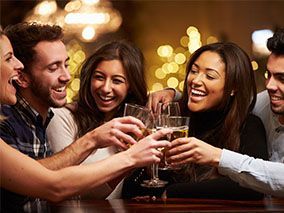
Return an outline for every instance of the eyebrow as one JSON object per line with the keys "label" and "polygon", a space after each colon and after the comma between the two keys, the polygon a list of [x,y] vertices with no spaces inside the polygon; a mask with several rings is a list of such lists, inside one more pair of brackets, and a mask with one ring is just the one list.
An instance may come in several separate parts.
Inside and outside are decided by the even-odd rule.
{"label": "eyebrow", "polygon": [[[59,64],[62,62],[59,60],[57,61],[55,61],[47,65],[48,66],[50,66],[54,64]],[[65,63],[70,60],[70,57],[67,57],[64,62]]]}
{"label": "eyebrow", "polygon": [[[212,68],[205,68],[206,71],[216,72],[214,73],[218,74],[221,78],[221,74],[218,72],[219,71]],[[192,66],[196,66],[199,70],[201,68],[195,63],[194,62]]]}
{"label": "eyebrow", "polygon": [[[116,77],[123,78],[125,81],[126,79],[127,78],[121,75],[115,75],[112,77]],[[94,74],[96,73],[100,73],[98,74],[104,75],[104,73],[100,72],[102,71],[96,70],[95,69]]]}
{"label": "eyebrow", "polygon": [[4,54],[4,57],[11,56],[14,54],[11,52],[7,52],[9,53]]}

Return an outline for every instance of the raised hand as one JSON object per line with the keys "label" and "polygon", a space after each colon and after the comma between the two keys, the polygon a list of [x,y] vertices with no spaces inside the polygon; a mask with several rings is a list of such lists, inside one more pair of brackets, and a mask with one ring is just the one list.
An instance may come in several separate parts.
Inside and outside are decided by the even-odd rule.
{"label": "raised hand", "polygon": [[126,116],[128,117],[115,118],[91,131],[84,136],[82,137],[89,137],[92,142],[96,143],[95,147],[97,148],[101,148],[110,146],[114,145],[124,149],[126,149],[129,147],[125,144],[133,144],[137,143],[129,134],[129,133],[133,133],[135,135],[139,138],[142,138],[143,136],[141,129],[145,129],[145,126],[140,120],[130,116]]}
{"label": "raised hand", "polygon": [[161,151],[159,151],[159,148],[168,147],[172,146],[170,142],[165,140],[160,140],[159,142],[159,139],[164,137],[172,132],[172,130],[168,129],[162,129],[140,140],[139,142],[132,146],[127,150],[125,152],[129,154],[130,157],[134,163],[135,167],[141,167],[149,165],[155,163],[159,163],[162,156],[163,155]]}
{"label": "raised hand", "polygon": [[149,97],[148,98],[147,107],[155,113],[157,112],[158,103],[161,102],[161,103],[165,103],[173,101],[173,100],[175,96],[175,90],[173,89],[165,89],[150,93]]}
{"label": "raised hand", "polygon": [[167,158],[168,162],[175,164],[193,163],[210,165],[213,166],[218,166],[220,159],[222,150],[211,145],[196,138],[192,137],[188,138],[179,138],[171,142],[172,147],[167,153]]}

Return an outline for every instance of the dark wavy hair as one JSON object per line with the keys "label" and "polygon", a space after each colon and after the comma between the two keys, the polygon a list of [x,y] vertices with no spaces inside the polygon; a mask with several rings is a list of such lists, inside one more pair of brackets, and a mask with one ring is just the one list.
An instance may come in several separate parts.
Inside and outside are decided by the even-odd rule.
{"label": "dark wavy hair", "polygon": [[[222,148],[227,148],[235,151],[239,149],[240,131],[245,120],[254,107],[256,99],[256,87],[254,75],[251,63],[249,57],[240,47],[233,43],[215,43],[203,46],[196,51],[191,57],[187,65],[186,74],[186,80],[188,76],[193,64],[203,52],[208,51],[217,53],[220,57],[225,65],[225,79],[224,94],[219,109],[224,112],[223,117],[223,121],[217,129],[222,136],[218,142],[218,144],[212,144]],[[192,118],[190,127],[194,128],[195,125],[194,120],[195,113],[189,111],[187,107],[188,99],[188,85],[185,80],[183,94],[181,104],[184,114],[190,114]],[[217,134],[213,129],[212,134],[207,134],[206,139]],[[230,96],[232,91],[234,91],[234,96]]]}
{"label": "dark wavy hair", "polygon": [[63,32],[61,27],[56,25],[50,26],[52,25],[43,25],[35,23],[31,23],[23,22],[25,23],[20,23],[6,27],[4,31],[11,43],[14,51],[14,55],[24,64],[24,72],[28,73],[33,63],[36,59],[36,52],[34,48],[39,42],[44,41],[54,41],[63,39]]}
{"label": "dark wavy hair", "polygon": [[[240,133],[244,125],[246,119],[248,115],[252,110],[255,104],[256,98],[256,85],[252,66],[249,57],[240,47],[233,43],[214,43],[203,46],[193,53],[187,65],[186,74],[186,79],[187,79],[193,64],[201,54],[207,51],[214,52],[218,54],[225,65],[225,79],[224,94],[221,103],[216,112],[190,112],[188,108],[188,87],[187,80],[185,80],[183,94],[181,101],[181,107],[184,114],[189,115],[191,119],[190,122],[189,131],[190,135],[195,136],[197,131],[200,131],[199,127],[209,126],[209,128],[205,130],[200,139],[220,148],[225,148],[230,150],[239,151],[240,147]],[[209,124],[210,120],[207,115],[218,114],[218,118],[216,123]],[[191,174],[195,175],[197,166],[189,165],[187,168]],[[204,177],[209,178],[213,173],[213,169],[208,169],[210,170],[201,176]],[[232,91],[234,91],[234,95],[230,96]]]}
{"label": "dark wavy hair", "polygon": [[91,93],[91,81],[93,73],[101,61],[119,60],[121,62],[126,73],[127,79],[129,83],[129,88],[128,93],[125,99],[116,110],[117,111],[114,117],[118,117],[123,115],[123,111],[124,103],[135,103],[141,105],[145,105],[147,100],[147,88],[144,73],[144,58],[142,52],[130,42],[123,40],[119,41],[114,41],[106,44],[101,47],[85,61],[81,69],[80,84],[80,90],[76,101],[77,103],[77,109],[73,112],[78,128],[78,136],[81,136],[100,125],[104,122],[104,114],[100,112]]}
{"label": "dark wavy hair", "polygon": [[267,48],[274,54],[279,55],[283,55],[284,53],[284,28],[283,28],[276,30],[276,31],[273,36],[274,37],[269,38],[267,42]]}

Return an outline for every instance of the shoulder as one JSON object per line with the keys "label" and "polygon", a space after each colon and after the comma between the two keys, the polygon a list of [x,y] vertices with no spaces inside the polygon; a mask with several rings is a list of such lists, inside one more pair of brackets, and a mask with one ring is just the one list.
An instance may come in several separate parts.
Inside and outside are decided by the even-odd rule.
{"label": "shoulder", "polygon": [[49,127],[49,128],[60,125],[64,124],[65,125],[69,126],[73,126],[75,125],[75,121],[72,112],[68,109],[64,107],[60,108],[52,108],[54,115],[50,122]]}
{"label": "shoulder", "polygon": [[264,129],[264,126],[261,119],[257,115],[251,114],[250,113],[245,121],[244,128],[246,129],[257,128]]}
{"label": "shoulder", "polygon": [[253,113],[259,116],[261,115],[263,111],[270,110],[270,100],[269,95],[267,91],[268,90],[265,90],[263,91],[259,93],[258,92],[256,103],[254,109],[253,108]]}

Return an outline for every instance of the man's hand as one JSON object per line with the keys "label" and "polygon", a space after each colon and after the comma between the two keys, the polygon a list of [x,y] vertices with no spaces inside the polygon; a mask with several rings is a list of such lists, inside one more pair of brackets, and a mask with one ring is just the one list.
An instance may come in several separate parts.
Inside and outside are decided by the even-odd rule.
{"label": "man's hand", "polygon": [[189,137],[191,138],[179,138],[171,142],[172,147],[167,153],[167,161],[170,163],[177,164],[181,164],[193,162],[193,163],[209,165],[217,167],[219,163],[221,156],[221,154],[222,150],[193,137]]}
{"label": "man's hand", "polygon": [[148,98],[147,107],[155,113],[157,112],[157,107],[159,102],[166,103],[173,101],[173,100],[175,96],[175,90],[170,88],[166,88],[168,89],[165,89],[150,93],[149,97]]}

